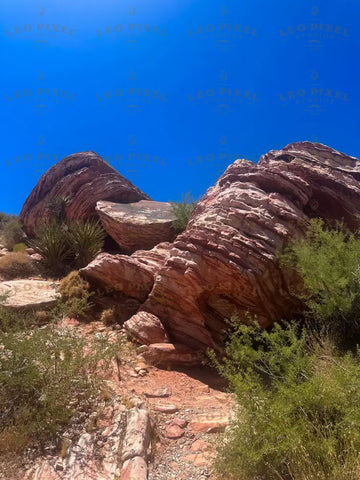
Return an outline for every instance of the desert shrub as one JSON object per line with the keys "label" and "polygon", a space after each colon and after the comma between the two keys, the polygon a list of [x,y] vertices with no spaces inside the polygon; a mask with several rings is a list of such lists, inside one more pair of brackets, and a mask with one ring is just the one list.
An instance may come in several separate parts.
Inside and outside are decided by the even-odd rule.
{"label": "desert shrub", "polygon": [[67,216],[66,209],[70,202],[70,197],[66,196],[54,196],[47,199],[46,204],[46,210],[50,218],[58,223],[62,223],[66,222]]}
{"label": "desert shrub", "polygon": [[23,252],[28,248],[26,244],[22,242],[15,244],[12,250],[14,251],[12,252]]}
{"label": "desert shrub", "polygon": [[22,229],[19,221],[16,216],[9,216],[8,218],[2,221],[1,226],[1,235],[4,245],[8,250],[12,250],[15,244],[21,242],[24,238],[24,233]]}
{"label": "desert shrub", "polygon": [[105,368],[121,347],[120,343],[110,343],[105,337],[97,336],[89,344],[71,329],[56,329],[54,325],[30,330],[11,329],[0,333],[1,354],[0,359],[0,401],[1,405],[0,426],[0,454],[20,452],[29,447],[43,446],[47,441],[53,440],[71,423],[81,422],[79,415],[90,411],[96,402],[102,381],[94,374],[100,361]]}
{"label": "desert shrub", "polygon": [[332,228],[327,227],[321,219],[313,219],[304,237],[291,243],[280,258],[282,266],[295,268],[301,276],[305,287],[304,291],[300,296],[309,309],[309,318],[314,320],[327,330],[339,344],[349,345],[359,343],[360,339],[360,241],[355,234],[348,231],[341,223]]}
{"label": "desert shrub", "polygon": [[69,246],[67,229],[69,228],[64,224],[58,223],[54,221],[45,224],[37,230],[35,239],[29,240],[29,246],[34,249],[36,253],[40,254],[42,258],[40,262],[46,272],[58,275],[63,274],[67,268],[67,261],[71,259],[71,254]]}
{"label": "desert shrub", "polygon": [[104,324],[105,325],[113,325],[115,322],[116,324],[116,317],[115,312],[113,308],[109,308],[102,311],[100,319]]}
{"label": "desert shrub", "polygon": [[0,274],[5,280],[9,280],[17,278],[26,278],[33,275],[37,275],[38,271],[34,262],[26,253],[18,252],[9,252],[4,256],[0,258]]}
{"label": "desert shrub", "polygon": [[182,201],[174,202],[170,202],[171,206],[175,219],[172,224],[174,229],[178,231],[184,231],[188,223],[192,212],[196,206],[196,202],[190,197],[190,192],[182,195]]}
{"label": "desert shrub", "polygon": [[342,356],[325,355],[320,346],[311,350],[304,331],[300,331],[293,325],[283,329],[278,325],[269,333],[254,325],[250,326],[238,326],[226,348],[226,357],[220,362],[216,361],[221,374],[227,378],[234,391],[238,407],[235,420],[221,441],[215,466],[221,477],[232,480],[332,480],[351,480],[358,478],[360,470],[360,409],[358,403],[360,391],[360,378],[359,357],[349,354]]}
{"label": "desert shrub", "polygon": [[61,316],[85,316],[92,306],[90,302],[90,298],[92,294],[89,283],[81,277],[77,271],[73,271],[62,279],[60,283],[59,292],[61,296],[61,299],[58,303],[55,315],[61,314]]}
{"label": "desert shrub", "polygon": [[81,221],[73,222],[69,227],[68,236],[69,234],[69,244],[74,254],[74,260],[76,268],[81,268],[89,264],[102,249],[106,234],[100,223],[89,220],[85,221]]}
{"label": "desert shrub", "polygon": [[57,221],[53,219],[37,230],[35,238],[29,241],[29,246],[42,256],[41,262],[46,272],[58,276],[62,275],[69,271],[73,267],[80,268],[88,264],[102,248],[103,242],[106,235],[99,223],[90,220],[73,222],[69,225]]}

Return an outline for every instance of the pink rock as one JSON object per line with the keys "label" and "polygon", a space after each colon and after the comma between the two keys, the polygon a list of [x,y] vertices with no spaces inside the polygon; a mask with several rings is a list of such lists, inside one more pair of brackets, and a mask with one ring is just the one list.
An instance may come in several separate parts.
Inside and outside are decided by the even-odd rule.
{"label": "pink rock", "polygon": [[146,200],[142,200],[135,203],[122,204],[105,201],[101,201],[97,203],[96,210],[105,229],[108,233],[126,253],[132,253],[138,250],[148,250],[160,243],[174,240],[176,234],[171,225],[175,219],[170,203]]}
{"label": "pink rock", "polygon": [[[198,202],[186,230],[171,243],[166,243],[145,252],[138,251],[130,257],[119,256],[98,265],[96,260],[83,271],[94,280],[100,278],[107,286],[118,282],[118,290],[134,296],[139,289],[143,292],[139,312],[153,313],[160,321],[172,342],[203,351],[209,347],[217,349],[221,344],[223,332],[227,327],[226,319],[235,314],[242,316],[248,311],[255,316],[262,326],[268,326],[280,319],[291,319],[301,306],[300,302],[291,292],[301,288],[300,279],[287,270],[280,271],[276,255],[292,239],[302,237],[309,219],[316,216],[329,220],[343,220],[352,231],[359,227],[360,195],[360,161],[321,144],[298,142],[262,156],[257,165],[245,160],[236,160]],[[167,348],[150,348],[151,355],[156,362],[156,352],[161,358]],[[129,288],[125,282],[137,282],[137,288]],[[146,337],[143,327],[141,335]]]}
{"label": "pink rock", "polygon": [[145,461],[142,457],[137,456],[124,462],[121,472],[121,480],[147,480],[147,465]]}
{"label": "pink rock", "polygon": [[166,413],[170,414],[175,413],[180,409],[175,405],[169,404],[160,404],[156,403],[158,404],[153,404],[153,406],[154,410],[162,413]]}
{"label": "pink rock", "polygon": [[155,343],[148,346],[147,350],[142,353],[143,358],[149,363],[155,366],[162,366],[166,367],[172,365],[180,365],[189,367],[197,365],[199,362],[199,354],[185,345],[168,343]]}
{"label": "pink rock", "polygon": [[89,151],[76,153],[65,158],[50,168],[40,179],[25,202],[20,213],[20,219],[27,234],[33,234],[37,226],[41,224],[46,216],[46,204],[49,197],[62,196],[70,197],[70,202],[67,208],[67,220],[82,219],[97,216],[95,210],[97,200],[108,200],[123,203],[128,203],[150,198],[119,173],[94,152]]}
{"label": "pink rock", "polygon": [[174,418],[171,423],[177,425],[182,428],[185,428],[187,426],[188,422],[186,419],[178,418]]}
{"label": "pink rock", "polygon": [[173,423],[171,424],[166,426],[165,433],[166,437],[170,439],[177,439],[181,438],[184,434],[185,433],[184,429]]}
{"label": "pink rock", "polygon": [[194,452],[202,452],[210,448],[210,443],[206,442],[205,441],[201,439],[198,439],[194,441],[191,446],[191,450]]}
{"label": "pink rock", "polygon": [[150,313],[141,311],[132,316],[129,320],[124,323],[124,327],[131,337],[135,339],[140,343],[148,345],[152,343],[165,343],[169,342],[165,329],[159,319],[154,315]]}
{"label": "pink rock", "polygon": [[188,427],[195,433],[215,433],[219,432],[224,431],[229,424],[229,415],[221,414],[223,415],[213,414],[200,414],[195,417],[190,421]]}

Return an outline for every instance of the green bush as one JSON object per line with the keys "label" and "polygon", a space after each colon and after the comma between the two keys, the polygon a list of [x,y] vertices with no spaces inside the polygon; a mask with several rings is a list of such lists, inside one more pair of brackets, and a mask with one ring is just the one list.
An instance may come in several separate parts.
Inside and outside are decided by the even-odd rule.
{"label": "green bush", "polygon": [[235,420],[223,438],[219,448],[215,466],[221,478],[233,480],[339,480],[353,480],[360,477],[360,410],[359,406],[360,384],[359,357],[349,354],[342,357],[332,356],[318,347],[311,351],[304,331],[300,331],[293,325],[283,330],[278,324],[269,333],[256,326],[238,326],[226,348],[226,356],[221,363],[214,360],[220,371],[229,381],[234,390],[238,407]]}
{"label": "green bush", "polygon": [[63,274],[66,270],[67,266],[66,265],[71,258],[71,253],[69,248],[68,235],[68,227],[64,224],[58,223],[55,221],[51,221],[45,224],[37,230],[35,238],[29,241],[29,246],[35,250],[35,252],[41,255],[42,259],[40,263],[48,273],[59,275]]}
{"label": "green bush", "polygon": [[93,305],[89,301],[92,294],[90,291],[90,286],[88,282],[81,278],[77,271],[73,271],[61,280],[59,290],[61,298],[55,310],[55,314],[59,314],[63,317],[67,316],[74,317],[80,316],[81,317],[86,315]]}
{"label": "green bush", "polygon": [[24,233],[19,222],[18,218],[15,216],[6,216],[1,222],[0,228],[0,232],[4,245],[7,249],[11,251],[15,244],[22,242],[24,238]]}
{"label": "green bush", "polygon": [[182,195],[182,202],[170,202],[175,219],[172,225],[175,230],[180,231],[185,230],[190,218],[192,212],[196,206],[196,202],[190,197],[190,192]]}
{"label": "green bush", "polygon": [[12,252],[23,252],[28,248],[26,244],[21,242],[22,243],[19,243],[15,244],[12,250],[14,251]]}
{"label": "green bush", "polygon": [[4,256],[0,258],[0,276],[7,280],[11,280],[17,278],[26,278],[38,274],[38,270],[35,263],[26,253],[20,252],[9,252]]}
{"label": "green bush", "polygon": [[74,260],[76,268],[82,268],[89,264],[102,249],[106,234],[100,223],[88,220],[89,221],[81,221],[73,222],[69,227],[69,244],[73,252],[75,258]]}
{"label": "green bush", "polygon": [[[21,328],[16,328],[13,320],[11,329],[3,329],[0,333],[1,354],[0,359],[0,401],[1,405],[0,426],[0,454],[13,453],[20,453],[27,448],[41,447],[49,441],[53,440],[71,423],[75,422],[79,413],[88,412],[93,408],[98,397],[101,381],[93,372],[98,371],[100,359],[104,369],[108,366],[110,361],[121,348],[120,342],[110,343],[105,337],[96,336],[90,344],[71,329],[58,329],[53,326],[23,330],[24,322],[20,319]],[[0,321],[4,313],[0,308]]]}
{"label": "green bush", "polygon": [[41,228],[37,230],[35,238],[29,241],[29,246],[42,256],[41,263],[47,272],[59,276],[67,272],[73,267],[78,268],[86,266],[96,255],[102,248],[104,239],[106,235],[99,223],[90,220],[73,222],[69,225],[52,220],[44,224]]}
{"label": "green bush", "polygon": [[304,237],[291,243],[284,253],[280,257],[281,266],[295,268],[300,275],[304,284],[304,292],[298,296],[305,302],[309,310],[309,318],[317,322],[327,330],[339,344],[347,345],[360,343],[360,241],[358,237],[347,230],[341,223],[332,228],[327,227],[321,219],[313,219]]}

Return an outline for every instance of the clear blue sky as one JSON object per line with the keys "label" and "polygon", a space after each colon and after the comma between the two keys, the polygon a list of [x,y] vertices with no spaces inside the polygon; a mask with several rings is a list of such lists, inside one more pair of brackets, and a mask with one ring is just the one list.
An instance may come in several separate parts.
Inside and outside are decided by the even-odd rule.
{"label": "clear blue sky", "polygon": [[0,40],[1,68],[0,85],[1,145],[0,168],[0,211],[18,213],[27,196],[45,170],[65,156],[79,151],[94,150],[155,200],[165,201],[180,199],[183,192],[191,191],[195,199],[206,192],[229,163],[240,157],[257,161],[260,155],[295,141],[308,140],[321,142],[354,156],[360,157],[359,115],[360,99],[360,34],[359,30],[360,2],[352,0],[291,1],[235,0],[75,0],[0,0]]}

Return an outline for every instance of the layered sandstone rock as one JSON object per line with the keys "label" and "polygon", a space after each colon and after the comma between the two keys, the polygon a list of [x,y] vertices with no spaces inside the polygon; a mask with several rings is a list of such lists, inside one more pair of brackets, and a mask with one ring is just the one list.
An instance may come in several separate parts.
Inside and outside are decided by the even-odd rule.
{"label": "layered sandstone rock", "polygon": [[[161,258],[151,271],[153,285],[142,261],[149,255],[159,256],[158,246],[148,252],[137,252],[130,257],[120,256],[106,259],[105,265],[99,267],[97,259],[82,271],[93,280],[100,278],[109,285],[114,281],[110,262],[115,269],[126,271],[126,280],[135,282],[138,289],[144,278],[147,294],[140,310],[156,316],[164,326],[171,342],[184,344],[198,350],[221,345],[223,332],[227,327],[226,319],[233,314],[245,315],[247,311],[256,315],[261,325],[266,326],[280,319],[291,318],[299,307],[298,301],[291,293],[293,278],[286,272],[280,271],[275,253],[282,249],[291,238],[297,238],[304,233],[309,218],[317,216],[328,220],[343,219],[352,230],[359,226],[358,213],[360,209],[360,161],[320,144],[301,142],[289,145],[282,150],[270,152],[262,157],[257,165],[247,160],[238,160],[229,166],[213,187],[208,190],[193,212],[187,228],[174,242],[162,245]],[[126,285],[121,287],[117,287],[131,293]],[[145,326],[140,322],[143,337]]]}
{"label": "layered sandstone rock", "polygon": [[172,225],[175,217],[172,211],[170,203],[144,200],[134,203],[122,204],[105,201],[101,201],[97,203],[96,209],[105,230],[117,243],[125,253],[132,253],[138,250],[148,250],[161,242],[173,241],[176,235]]}
{"label": "layered sandstone rock", "polygon": [[64,158],[58,163],[50,168],[40,179],[25,202],[20,213],[20,219],[27,234],[33,234],[37,225],[42,223],[47,214],[47,201],[52,197],[70,197],[70,202],[67,208],[67,220],[84,219],[97,216],[95,211],[96,203],[101,200],[109,200],[114,202],[125,203],[136,202],[145,199],[150,200],[149,197],[119,173],[94,152],[89,151],[74,154]]}

